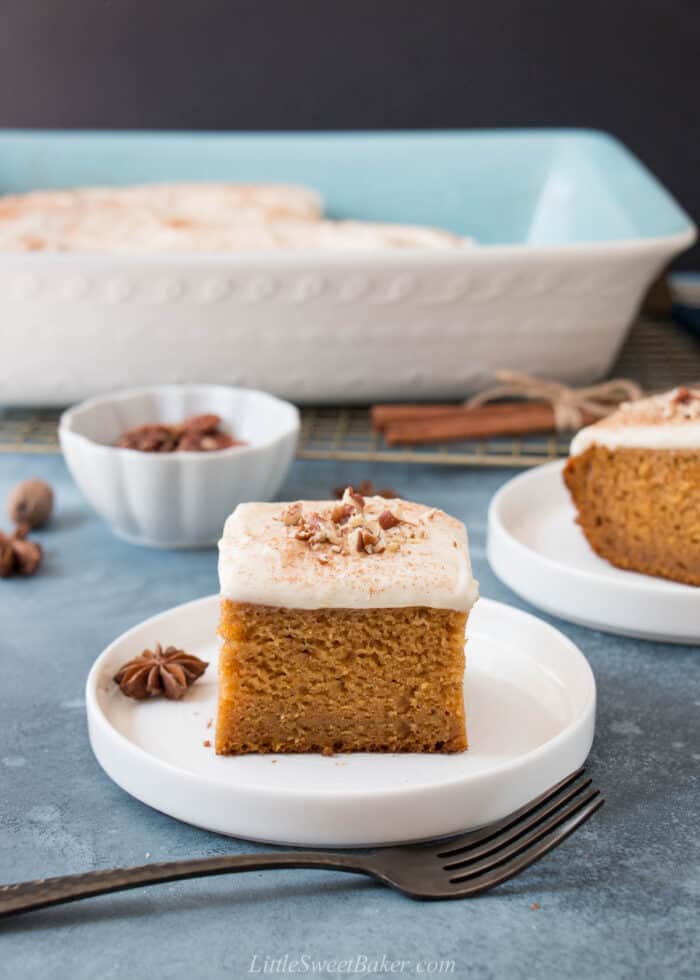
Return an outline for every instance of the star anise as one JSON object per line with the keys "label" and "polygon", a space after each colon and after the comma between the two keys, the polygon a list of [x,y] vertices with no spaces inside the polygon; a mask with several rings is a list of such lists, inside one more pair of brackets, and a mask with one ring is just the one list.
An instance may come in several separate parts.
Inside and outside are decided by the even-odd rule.
{"label": "star anise", "polygon": [[0,577],[8,577],[16,573],[27,576],[33,575],[37,570],[43,558],[43,550],[39,544],[27,539],[29,525],[19,524],[11,536],[0,531]]}
{"label": "star anise", "polygon": [[208,663],[171,645],[164,650],[159,642],[153,651],[146,649],[137,657],[124,664],[114,676],[114,680],[126,696],[141,700],[162,694],[168,699],[180,699],[186,691],[206,670]]}

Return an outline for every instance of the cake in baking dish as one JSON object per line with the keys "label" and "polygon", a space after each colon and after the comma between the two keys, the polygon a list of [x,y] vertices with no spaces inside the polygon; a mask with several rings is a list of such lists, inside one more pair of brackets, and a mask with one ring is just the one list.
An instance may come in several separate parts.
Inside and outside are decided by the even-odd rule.
{"label": "cake in baking dish", "polygon": [[678,388],[668,393],[624,404],[614,414],[580,431],[572,441],[570,457],[564,470],[564,479],[578,512],[578,521],[590,545],[596,553],[616,566],[696,586],[700,586],[700,389]]}
{"label": "cake in baking dish", "polygon": [[367,222],[322,220],[322,197],[312,189],[299,186],[208,183],[180,183],[114,187],[95,187],[40,191],[0,197],[0,251],[46,252],[51,251],[101,252],[107,253],[180,251],[217,252],[268,250],[321,249],[432,248],[451,247],[468,241],[444,231],[429,228]]}
{"label": "cake in baking dish", "polygon": [[246,229],[253,238],[256,230],[277,222],[299,224],[320,219],[323,201],[314,190],[301,186],[206,183],[155,184],[93,187],[38,191],[0,197],[0,249],[26,251],[74,251],[99,252],[193,250],[226,250],[245,238]]}
{"label": "cake in baking dish", "polygon": [[465,525],[441,511],[405,501],[363,496],[347,489],[341,501],[240,504],[227,521],[220,544],[221,636],[216,752],[222,754],[289,752],[324,753],[359,751],[388,752],[458,752],[467,748],[463,694],[465,625],[479,588],[471,574]]}

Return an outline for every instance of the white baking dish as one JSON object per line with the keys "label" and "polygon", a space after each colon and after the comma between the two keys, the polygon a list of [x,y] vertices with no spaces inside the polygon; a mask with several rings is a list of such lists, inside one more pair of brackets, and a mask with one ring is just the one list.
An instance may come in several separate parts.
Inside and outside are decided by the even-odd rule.
{"label": "white baking dish", "polygon": [[0,404],[61,404],[125,385],[188,382],[252,385],[301,402],[464,396],[488,383],[496,369],[506,367],[579,383],[599,378],[609,370],[648,285],[666,263],[695,240],[695,227],[658,182],[615,139],[589,131],[495,132],[257,135],[0,133],[0,190],[157,180],[212,179],[301,182],[321,190],[331,216],[431,224],[474,237],[477,247],[448,251],[89,255],[36,253],[0,255]]}

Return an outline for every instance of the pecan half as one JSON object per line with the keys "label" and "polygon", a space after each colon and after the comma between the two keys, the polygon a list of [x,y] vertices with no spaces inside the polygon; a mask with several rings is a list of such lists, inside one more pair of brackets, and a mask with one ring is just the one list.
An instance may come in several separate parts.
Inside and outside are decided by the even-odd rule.
{"label": "pecan half", "polygon": [[211,432],[185,431],[183,435],[181,436],[177,445],[177,451],[186,451],[205,452],[226,449],[240,444],[226,433],[220,432]]}
{"label": "pecan half", "polygon": [[176,444],[176,438],[172,427],[162,424],[146,424],[134,428],[124,433],[117,442],[117,447],[131,449],[146,452],[165,452],[172,451]]}
{"label": "pecan half", "polygon": [[346,524],[349,519],[354,513],[354,509],[352,505],[345,503],[338,503],[333,507],[332,514],[332,519],[334,523],[343,525]]}
{"label": "pecan half", "polygon": [[215,414],[200,414],[188,418],[182,422],[181,427],[185,432],[203,434],[216,432],[219,428],[222,422],[221,417]]}

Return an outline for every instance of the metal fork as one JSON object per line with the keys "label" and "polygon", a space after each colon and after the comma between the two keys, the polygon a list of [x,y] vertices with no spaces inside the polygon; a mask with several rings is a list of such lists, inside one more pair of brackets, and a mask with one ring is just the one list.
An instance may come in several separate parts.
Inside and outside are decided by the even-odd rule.
{"label": "metal fork", "polygon": [[277,851],[150,864],[142,866],[103,870],[0,886],[0,918],[103,894],[177,880],[272,868],[320,868],[368,875],[416,899],[453,899],[473,896],[505,881],[528,867],[559,844],[594,813],[604,802],[600,792],[591,785],[591,779],[580,769],[520,809],[500,821],[465,835],[422,844],[373,849],[365,852]]}

